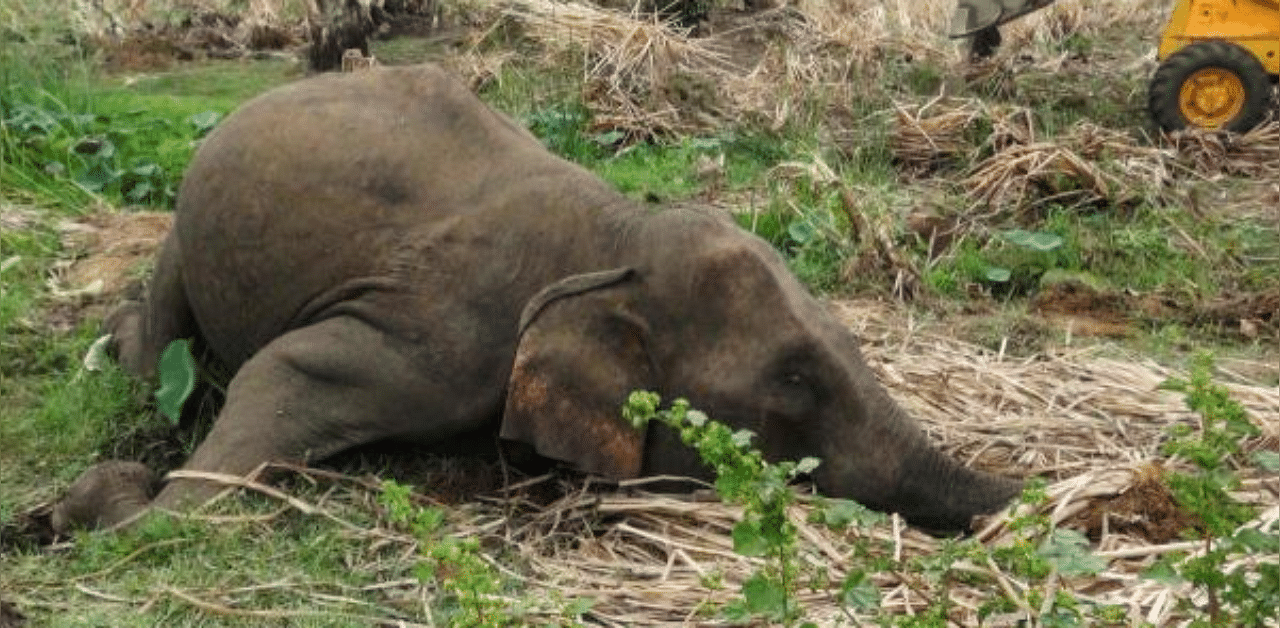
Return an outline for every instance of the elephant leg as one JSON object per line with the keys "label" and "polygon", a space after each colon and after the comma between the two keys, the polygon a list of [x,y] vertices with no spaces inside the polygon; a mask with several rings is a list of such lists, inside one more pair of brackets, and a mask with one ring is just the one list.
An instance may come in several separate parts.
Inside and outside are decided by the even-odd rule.
{"label": "elephant leg", "polygon": [[117,359],[126,372],[141,378],[148,378],[155,375],[161,353],[171,340],[196,336],[199,332],[183,286],[181,254],[175,230],[171,230],[165,239],[144,302],[128,301],[117,307],[104,322],[105,331],[113,335]]}
{"label": "elephant leg", "polygon": [[[406,436],[439,438],[476,426],[454,405],[441,405],[441,400],[458,399],[445,382],[430,382],[403,343],[353,317],[338,317],[287,333],[273,341],[247,361],[230,382],[226,401],[210,432],[182,469],[243,476],[269,461],[305,461],[322,459],[347,448],[383,439]],[[225,485],[191,478],[171,479],[150,506],[171,510],[185,510],[208,501]],[[75,524],[109,526],[136,516],[139,509],[108,509],[100,503],[96,509],[66,508],[70,512],[91,512]],[[77,483],[89,481],[84,475]]]}

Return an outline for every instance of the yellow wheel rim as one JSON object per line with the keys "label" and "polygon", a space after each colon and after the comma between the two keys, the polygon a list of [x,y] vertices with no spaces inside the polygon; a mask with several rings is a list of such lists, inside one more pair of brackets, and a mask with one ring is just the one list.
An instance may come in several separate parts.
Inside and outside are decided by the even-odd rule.
{"label": "yellow wheel rim", "polygon": [[1205,68],[1195,72],[1183,82],[1180,91],[1179,103],[1181,112],[1191,125],[1203,128],[1215,129],[1221,127],[1236,117],[1241,111],[1245,102],[1245,90],[1241,79],[1234,73],[1222,68]]}

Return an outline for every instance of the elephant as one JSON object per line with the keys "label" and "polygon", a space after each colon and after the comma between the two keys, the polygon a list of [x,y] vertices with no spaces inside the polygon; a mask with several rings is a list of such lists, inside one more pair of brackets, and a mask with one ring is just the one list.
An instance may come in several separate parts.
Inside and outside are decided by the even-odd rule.
{"label": "elephant", "polygon": [[[812,478],[821,494],[852,499],[932,531],[963,531],[976,514],[995,512],[1020,491],[1022,481],[969,469],[943,454],[875,379],[852,332],[795,278],[771,245],[739,226],[727,212],[629,199],[592,173],[547,151],[535,136],[487,105],[439,66],[424,65],[315,76],[273,89],[243,104],[204,139],[181,182],[173,226],[164,241],[145,297],[121,304],[104,323],[123,369],[142,378],[155,376],[159,354],[173,338],[198,338],[232,373],[224,406],[182,469],[244,475],[268,461],[314,461],[377,441],[440,443],[469,430],[485,429],[583,472],[616,479],[663,475],[706,477],[709,473],[672,430],[655,422],[641,431],[624,421],[619,408],[636,388],[687,400],[716,420],[753,432],[767,460],[821,458]],[[169,480],[153,499],[141,486],[151,481],[131,463],[107,462],[87,469],[55,512],[61,526],[112,527],[155,509],[183,511],[207,501],[222,487],[190,475]]]}

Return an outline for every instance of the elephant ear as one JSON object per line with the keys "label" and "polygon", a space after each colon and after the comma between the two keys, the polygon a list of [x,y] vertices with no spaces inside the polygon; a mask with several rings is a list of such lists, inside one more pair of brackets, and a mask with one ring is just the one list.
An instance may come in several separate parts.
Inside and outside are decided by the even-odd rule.
{"label": "elephant ear", "polygon": [[652,387],[653,372],[647,346],[648,326],[628,305],[634,291],[633,270],[618,269],[568,277],[546,287],[529,301],[521,318],[519,339],[500,434],[502,438],[531,444],[541,455],[573,464],[580,470],[618,479],[636,477],[641,473],[645,434],[628,425],[619,411],[631,389]]}

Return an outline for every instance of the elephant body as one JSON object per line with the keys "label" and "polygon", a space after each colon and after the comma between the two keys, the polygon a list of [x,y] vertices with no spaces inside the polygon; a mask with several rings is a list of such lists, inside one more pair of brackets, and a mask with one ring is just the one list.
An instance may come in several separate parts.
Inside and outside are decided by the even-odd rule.
{"label": "elephant body", "polygon": [[[720,214],[634,203],[587,171],[547,152],[535,137],[490,108],[438,68],[422,66],[310,78],[269,92],[247,103],[208,136],[184,177],[173,229],[164,243],[146,302],[125,304],[107,320],[122,365],[139,376],[153,375],[159,354],[171,339],[198,336],[235,373],[223,410],[185,468],[243,475],[269,460],[317,460],[357,445],[389,439],[437,442],[485,426],[586,471],[623,479],[645,474],[704,474],[693,455],[660,425],[640,433],[624,423],[618,410],[632,389],[654,389],[667,398],[683,396],[716,419],[757,432],[759,446],[772,458],[819,455],[818,487],[937,529],[963,529],[972,515],[1000,508],[1020,484],[962,468],[933,450],[915,423],[889,398],[862,361],[855,338],[803,289],[773,249]],[[179,509],[207,499],[215,488],[195,479],[171,480],[152,503]],[[139,509],[77,504],[78,522],[112,526]]]}

